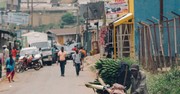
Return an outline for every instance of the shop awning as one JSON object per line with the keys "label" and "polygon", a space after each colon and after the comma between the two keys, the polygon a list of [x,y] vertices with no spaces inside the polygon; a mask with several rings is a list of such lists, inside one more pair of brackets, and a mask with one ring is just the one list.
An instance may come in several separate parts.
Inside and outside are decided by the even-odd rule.
{"label": "shop awning", "polygon": [[1,33],[7,34],[13,37],[17,35],[16,34],[12,32],[4,30],[0,30],[0,34]]}
{"label": "shop awning", "polygon": [[115,21],[113,23],[115,27],[123,23],[129,21],[127,20],[133,19],[133,14],[131,13],[127,13],[129,14],[126,14]]}

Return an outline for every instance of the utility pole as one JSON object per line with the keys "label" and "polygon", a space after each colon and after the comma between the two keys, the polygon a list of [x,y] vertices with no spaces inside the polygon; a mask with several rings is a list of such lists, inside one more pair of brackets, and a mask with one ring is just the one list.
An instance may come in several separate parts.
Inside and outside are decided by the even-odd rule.
{"label": "utility pole", "polygon": [[[104,45],[100,45],[100,57],[103,57],[104,51],[105,53]],[[104,10],[103,17],[103,28],[106,28],[106,14]],[[102,32],[101,30],[100,32]]]}
{"label": "utility pole", "polygon": [[163,30],[162,26],[163,28],[163,13],[164,9],[163,11],[164,3],[163,5],[164,1],[163,3],[164,0],[160,0],[160,18],[159,25],[160,39],[161,37],[160,42],[160,46],[161,50],[160,53],[162,57],[164,64],[165,69],[166,67],[166,62],[164,54],[163,43],[164,41]]}
{"label": "utility pole", "polygon": [[29,9],[29,0],[27,0],[27,9]]}
{"label": "utility pole", "polygon": [[33,28],[33,0],[31,0],[31,25]]}
{"label": "utility pole", "polygon": [[11,5],[10,9],[12,12],[13,8],[13,4],[14,0],[11,0]]}
{"label": "utility pole", "polygon": [[76,42],[78,42],[78,38],[79,36],[78,35],[80,30],[79,27],[79,7],[77,7],[77,23],[76,36]]}
{"label": "utility pole", "polygon": [[89,16],[88,9],[89,7],[87,2],[87,14],[86,21],[86,25],[85,38],[85,47],[87,51],[88,45],[87,47],[88,37],[88,32],[89,30],[88,25],[89,21],[88,23]]}

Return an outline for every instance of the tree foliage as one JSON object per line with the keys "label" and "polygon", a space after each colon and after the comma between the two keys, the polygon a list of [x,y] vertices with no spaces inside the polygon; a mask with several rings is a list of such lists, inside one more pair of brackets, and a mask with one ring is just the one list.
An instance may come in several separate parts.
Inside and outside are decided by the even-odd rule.
{"label": "tree foliage", "polygon": [[72,13],[67,13],[63,15],[61,19],[62,19],[62,22],[66,25],[70,25],[76,23],[75,15],[74,17]]}

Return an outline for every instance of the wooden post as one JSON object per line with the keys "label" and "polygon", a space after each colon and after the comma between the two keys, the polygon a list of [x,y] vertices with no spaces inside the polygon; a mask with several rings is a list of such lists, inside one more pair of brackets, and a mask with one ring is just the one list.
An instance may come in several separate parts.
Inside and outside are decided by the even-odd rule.
{"label": "wooden post", "polygon": [[10,9],[12,12],[13,8],[13,4],[14,0],[11,0],[11,5]]}
{"label": "wooden post", "polygon": [[113,34],[113,38],[114,50],[114,59],[118,58],[117,57],[116,42],[116,27],[114,25]]}
{"label": "wooden post", "polygon": [[31,0],[31,25],[33,28],[33,0]]}
{"label": "wooden post", "polygon": [[174,40],[175,52],[175,60],[176,66],[178,66],[177,55],[177,42],[176,29],[176,18],[172,19],[174,20]]}

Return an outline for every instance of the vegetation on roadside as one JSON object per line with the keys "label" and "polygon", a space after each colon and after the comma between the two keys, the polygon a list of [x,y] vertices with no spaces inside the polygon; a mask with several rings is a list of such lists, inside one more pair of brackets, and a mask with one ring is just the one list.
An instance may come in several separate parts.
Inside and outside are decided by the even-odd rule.
{"label": "vegetation on roadside", "polygon": [[153,77],[148,78],[147,84],[148,84],[149,93],[152,94],[179,94],[180,90],[180,70],[176,69],[172,70],[167,73],[153,76],[152,74]]}
{"label": "vegetation on roadside", "polygon": [[[174,69],[166,73],[162,74],[161,73],[157,75],[157,74],[146,73],[147,77],[147,82],[148,90],[149,94],[178,94],[180,91],[180,70],[178,69]],[[112,85],[112,84],[116,83],[117,76],[118,74],[118,70],[120,66],[119,66],[121,62],[125,62],[130,65],[132,65],[134,63],[138,63],[138,61],[128,58],[122,58],[120,59],[115,60],[113,59],[105,59],[97,61],[95,65],[95,69],[99,71],[99,74],[100,76],[106,84]],[[94,84],[98,84],[100,83],[96,80],[92,83]],[[101,90],[97,90],[98,94],[103,94]]]}

